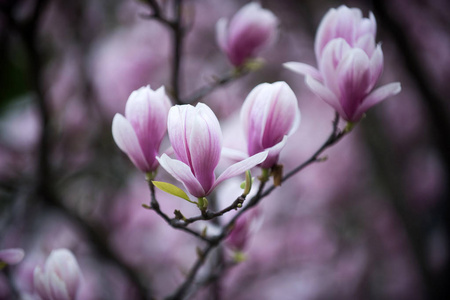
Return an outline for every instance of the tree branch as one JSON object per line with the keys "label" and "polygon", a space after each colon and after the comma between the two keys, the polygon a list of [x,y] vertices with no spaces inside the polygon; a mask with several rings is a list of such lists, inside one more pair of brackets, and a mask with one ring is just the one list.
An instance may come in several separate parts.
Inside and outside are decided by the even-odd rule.
{"label": "tree branch", "polygon": [[215,77],[213,82],[204,86],[200,88],[185,99],[180,100],[183,103],[194,103],[200,100],[212,92],[219,87],[223,86],[235,80],[248,74],[250,71],[245,69],[241,70],[237,69],[233,71],[216,78]]}
{"label": "tree branch", "polygon": [[185,225],[180,225],[180,220],[174,218],[174,219],[171,218],[163,212],[161,211],[159,203],[156,198],[155,191],[155,187],[151,181],[150,179],[148,182],[151,194],[151,199],[150,206],[143,206],[146,208],[151,209],[154,211],[161,217],[172,227],[176,229],[184,231],[206,242],[210,242],[210,239],[209,239],[201,234],[189,228],[185,227]]}
{"label": "tree branch", "polygon": [[[221,244],[231,231],[235,223],[245,212],[258,204],[262,199],[270,194],[277,186],[273,185],[265,191],[264,190],[267,180],[260,180],[260,185],[255,196],[252,197],[246,205],[235,214],[228,223],[223,226],[219,235],[209,240],[208,244],[201,253],[189,273],[184,282],[176,289],[174,293],[166,298],[166,300],[181,300],[189,291],[196,277],[198,272],[205,262],[207,256],[210,252]],[[334,120],[332,124],[332,131],[326,141],[322,145],[311,157],[287,174],[282,179],[283,182],[299,172],[307,166],[315,162],[322,161],[317,157],[325,150],[336,143],[349,132],[349,130],[339,131],[338,127],[339,117],[338,113],[336,112]],[[196,217],[195,220],[201,217]]]}

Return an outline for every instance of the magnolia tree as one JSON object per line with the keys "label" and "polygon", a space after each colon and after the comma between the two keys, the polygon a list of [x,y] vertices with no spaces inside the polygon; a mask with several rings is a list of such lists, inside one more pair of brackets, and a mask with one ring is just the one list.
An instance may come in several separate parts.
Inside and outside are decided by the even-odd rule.
{"label": "magnolia tree", "polygon": [[[31,169],[21,167],[27,175],[6,191],[21,199],[6,219],[0,253],[0,299],[80,299],[317,299],[334,297],[348,299],[389,294],[365,292],[370,244],[358,243],[347,252],[342,240],[331,234],[322,221],[331,210],[325,201],[354,188],[368,199],[366,210],[375,210],[382,222],[374,227],[381,236],[387,232],[380,228],[396,219],[378,201],[378,196],[360,191],[367,180],[358,169],[364,158],[363,149],[352,137],[374,105],[401,92],[400,82],[380,84],[385,63],[382,45],[377,39],[377,23],[375,13],[344,5],[328,9],[317,26],[313,45],[304,48],[315,55],[315,61],[299,53],[292,54],[279,47],[285,19],[255,1],[239,7],[223,3],[211,5],[189,1],[142,0],[140,4],[122,4],[120,11],[124,19],[138,19],[138,25],[129,30],[119,29],[111,36],[94,39],[99,5],[81,12],[86,23],[77,24],[85,44],[70,44],[63,29],[66,20],[59,15],[66,5],[41,0],[32,5],[5,1],[2,5],[3,21],[22,41],[30,63],[30,70],[37,106],[31,106],[31,129],[38,120],[42,127],[22,142],[22,149],[36,149],[25,162],[38,161]],[[42,19],[47,33],[57,41],[54,46],[62,53],[60,61],[49,67],[44,64],[37,26]],[[396,286],[399,297],[420,296],[411,287],[421,280],[407,275],[410,265],[405,261],[389,278],[406,276],[408,283]],[[200,67],[217,74],[215,60],[227,61],[228,72],[199,80]],[[263,78],[254,75],[268,68],[282,68],[290,78],[290,85],[277,74]],[[216,39],[210,61],[196,57],[206,41]],[[331,149],[347,136],[350,147],[338,149],[348,155],[333,159],[339,153]],[[431,288],[429,274],[418,259],[425,290]],[[437,267],[443,260],[437,235],[434,256]],[[248,87],[243,94],[232,90],[241,81]],[[4,124],[19,124],[27,131],[23,116],[21,121],[8,120]],[[404,239],[403,233],[393,230],[391,240]],[[393,246],[398,254],[402,257],[402,246]],[[345,181],[350,176],[355,176],[353,186]],[[278,64],[271,61],[271,55],[277,55]],[[326,179],[330,177],[337,178],[334,185]],[[74,3],[69,9],[84,7]],[[42,206],[32,204],[36,197]],[[345,235],[363,236],[347,231]],[[304,43],[299,34],[296,43]],[[308,187],[312,192],[303,196]]]}

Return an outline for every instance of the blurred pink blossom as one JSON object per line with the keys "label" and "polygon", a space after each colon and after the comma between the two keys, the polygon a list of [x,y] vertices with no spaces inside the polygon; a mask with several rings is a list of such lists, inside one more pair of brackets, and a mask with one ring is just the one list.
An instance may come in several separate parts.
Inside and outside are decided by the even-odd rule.
{"label": "blurred pink blossom", "polygon": [[45,300],[70,300],[75,299],[80,285],[81,277],[81,272],[76,259],[70,250],[64,249],[58,249],[52,251],[45,263],[44,271],[38,265],[34,271],[34,285],[39,296]]}
{"label": "blurred pink blossom", "polygon": [[91,76],[95,91],[99,101],[107,116],[112,118],[115,113],[124,109],[126,100],[132,91],[137,89],[142,86],[149,84],[153,86],[159,86],[164,84],[168,75],[167,60],[170,47],[168,34],[157,24],[148,25],[148,21],[140,19],[129,27],[121,28],[103,39],[98,41],[91,54],[89,63]]}
{"label": "blurred pink blossom", "polygon": [[9,248],[11,249],[6,249],[0,250],[0,263],[5,263],[11,265],[17,264],[21,262],[23,260],[25,253],[23,249],[17,248]]}
{"label": "blurred pink blossom", "polygon": [[241,251],[245,249],[247,245],[250,236],[257,226],[254,224],[258,223],[259,215],[258,210],[254,209],[242,215],[235,223],[233,228],[228,236],[225,241],[226,245],[235,251]]}
{"label": "blurred pink blossom", "polygon": [[227,57],[234,66],[241,66],[247,59],[255,57],[263,49],[271,44],[277,36],[278,32],[277,28],[278,24],[278,20],[272,12],[266,9],[261,8],[260,4],[255,2],[251,2],[240,9],[231,20],[228,27],[228,20],[223,18],[218,21],[216,26],[217,40],[218,44],[222,51],[226,53]]}

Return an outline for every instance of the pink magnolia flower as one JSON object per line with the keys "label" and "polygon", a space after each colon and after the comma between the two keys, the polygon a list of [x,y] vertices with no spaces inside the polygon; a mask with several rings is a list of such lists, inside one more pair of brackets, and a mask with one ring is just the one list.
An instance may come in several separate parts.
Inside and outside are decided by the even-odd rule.
{"label": "pink magnolia flower", "polygon": [[212,110],[206,104],[200,103],[195,106],[188,105],[178,105],[171,108],[169,112],[168,121],[168,131],[170,141],[177,159],[173,159],[164,154],[158,160],[162,167],[175,178],[179,181],[183,183],[187,190],[194,196],[200,198],[209,195],[218,184],[227,179],[242,173],[262,162],[266,157],[268,153],[260,153],[234,164],[229,167],[216,179],[214,171],[218,164],[222,148],[222,134],[219,122]]}
{"label": "pink magnolia flower", "polygon": [[217,42],[222,51],[226,54],[231,63],[235,66],[241,66],[247,59],[255,57],[258,53],[273,42],[277,35],[278,20],[272,12],[266,9],[261,8],[259,3],[252,2],[244,6],[237,12],[228,25],[228,20],[223,18],[218,21],[216,25],[216,32]]}
{"label": "pink magnolia flower", "polygon": [[268,157],[260,166],[264,168],[269,168],[276,164],[278,160],[279,154],[286,144],[288,136],[292,134],[297,129],[300,122],[300,112],[295,94],[286,82],[276,82],[272,84],[264,83],[259,85],[254,88],[247,97],[242,107],[240,115],[248,145],[248,154],[251,155],[267,150],[268,152]]}
{"label": "pink magnolia flower", "polygon": [[235,251],[241,251],[245,249],[249,241],[250,236],[259,228],[260,223],[261,219],[260,212],[256,209],[244,213],[241,217],[237,219],[231,231],[227,237],[225,241],[226,245]]}
{"label": "pink magnolia flower", "polygon": [[344,5],[342,5],[336,9],[332,8],[326,13],[321,22],[317,31],[315,41],[315,52],[317,60],[320,59],[326,45],[332,40],[336,38],[342,38],[352,47],[356,47],[364,49],[371,53],[375,45],[376,27],[377,26],[375,18],[372,12],[369,13],[369,18],[363,18],[361,10],[357,8],[349,8]]}
{"label": "pink magnolia flower", "polygon": [[335,10],[329,11],[321,22],[316,36],[315,47],[316,57],[319,67],[318,69],[306,64],[295,62],[284,63],[285,67],[295,72],[306,75],[305,82],[312,92],[329,104],[338,112],[343,119],[350,122],[357,122],[369,108],[387,98],[400,92],[402,86],[397,82],[388,84],[373,90],[383,70],[384,59],[380,44],[375,44],[376,23],[372,13],[369,20],[362,18],[360,9],[350,9],[344,5]]}
{"label": "pink magnolia flower", "polygon": [[120,114],[115,114],[112,125],[112,131],[113,137],[116,143],[121,150],[126,153],[135,166],[144,172],[151,172],[156,170],[159,162],[155,159],[158,154],[159,148],[167,129],[167,115],[171,105],[163,86],[154,92],[148,85],[132,92],[127,102],[125,110],[125,117]]}
{"label": "pink magnolia flower", "polygon": [[6,249],[0,250],[0,264],[5,263],[9,265],[12,265],[20,263],[23,259],[25,254],[23,249],[17,248],[9,248],[11,249]]}
{"label": "pink magnolia flower", "polygon": [[37,266],[34,271],[34,286],[37,293],[43,300],[71,300],[75,298],[79,288],[81,279],[81,272],[76,259],[72,253],[72,252],[66,249],[58,249],[51,252],[45,263],[44,270]]}

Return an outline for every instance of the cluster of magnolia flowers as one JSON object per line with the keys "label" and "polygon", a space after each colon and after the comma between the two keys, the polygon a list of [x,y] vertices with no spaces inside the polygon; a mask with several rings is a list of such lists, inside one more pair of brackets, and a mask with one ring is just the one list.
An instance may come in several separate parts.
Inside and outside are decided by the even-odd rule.
{"label": "cluster of magnolia flowers", "polygon": [[[148,179],[153,180],[159,165],[183,185],[190,194],[199,199],[205,199],[224,180],[238,175],[256,166],[269,170],[277,166],[280,153],[286,144],[289,136],[298,128],[300,121],[300,112],[295,94],[286,82],[261,83],[249,93],[242,106],[240,116],[247,143],[247,153],[238,153],[239,161],[231,165],[216,178],[215,170],[224,151],[222,133],[219,121],[213,111],[205,104],[172,106],[163,86],[154,91],[149,85],[132,92],[126,104],[125,116],[116,113],[112,125],[112,133],[116,143],[138,169],[146,174]],[[321,22],[315,39],[315,52],[318,68],[295,62],[286,63],[285,67],[305,76],[306,85],[320,98],[333,107],[342,118],[351,124],[358,122],[369,108],[390,96],[397,94],[401,89],[399,83],[393,83],[374,89],[383,69],[383,53],[380,45],[375,42],[376,22],[372,12],[368,18],[363,18],[359,9],[342,6],[328,12]],[[235,67],[239,68],[258,56],[260,51],[272,44],[277,35],[279,22],[272,12],[262,8],[255,2],[244,6],[229,22],[224,19],[219,20],[216,27],[218,45]],[[82,278],[80,269],[74,255],[66,248],[52,251],[43,268],[38,265],[34,272],[34,286],[37,294],[43,299],[75,299]],[[24,254],[22,249],[0,250],[0,265],[20,263]],[[167,131],[172,149],[160,155],[160,146]],[[229,237],[237,247],[246,243],[241,237],[232,231]],[[241,217],[242,223],[237,224],[236,229],[247,230],[246,219]]]}
{"label": "cluster of magnolia flowers", "polygon": [[[300,113],[294,92],[285,82],[262,83],[253,89],[243,103],[240,116],[247,143],[247,154],[242,154],[242,160],[230,166],[216,179],[215,171],[222,153],[222,134],[219,122],[213,111],[206,104],[188,105],[176,105],[172,107],[163,87],[155,91],[148,86],[133,92],[126,103],[125,116],[118,114],[114,117],[112,128],[113,137],[120,149],[126,153],[137,168],[154,178],[158,164],[176,179],[181,182],[190,194],[198,198],[206,197],[223,181],[258,165],[265,169],[272,169],[277,163],[280,152],[286,144],[288,136],[296,130],[300,121]],[[386,98],[400,92],[400,83],[392,83],[373,90],[382,72],[383,66],[383,53],[380,45],[375,42],[376,22],[372,12],[369,18],[363,18],[359,9],[342,6],[328,12],[320,23],[315,42],[315,50],[319,68],[296,62],[285,63],[285,67],[306,75],[306,84],[311,90],[335,109],[343,119],[352,124],[360,120],[366,110]],[[243,7],[229,23],[224,18],[217,22],[217,39],[219,46],[234,66],[239,67],[257,56],[261,50],[272,44],[277,34],[278,20],[273,14],[256,3],[250,3]],[[159,148],[167,129],[175,159],[165,153],[158,157]]]}
{"label": "cluster of magnolia flowers", "polygon": [[[216,186],[226,179],[236,176],[260,164],[262,168],[269,169],[277,163],[280,152],[287,142],[287,138],[298,126],[300,119],[300,113],[295,94],[285,82],[276,82],[272,84],[264,83],[259,85],[253,89],[244,102],[241,112],[241,118],[247,140],[248,155],[242,153],[246,158],[228,167],[221,175],[216,178],[215,171],[222,153],[222,132],[218,119],[212,110],[204,103],[199,103],[195,106],[189,105],[177,105],[170,107],[170,102],[162,87],[154,92],[149,86],[143,87],[132,93],[126,105],[125,116],[118,114],[114,117],[112,127],[113,137],[119,148],[127,154],[136,167],[153,178],[159,163],[162,167],[176,179],[182,183],[190,194],[198,198],[209,196]],[[158,151],[166,130],[176,158],[172,158],[165,153],[158,157]]]}
{"label": "cluster of magnolia flowers", "polygon": [[373,90],[382,73],[384,59],[381,44],[376,44],[375,38],[376,32],[376,21],[374,16],[371,12],[369,18],[363,18],[361,10],[343,5],[336,9],[331,9],[324,17],[319,26],[316,36],[314,49],[318,65],[318,69],[306,64],[295,62],[284,63],[285,67],[295,72],[306,75],[306,83],[310,90],[335,109],[344,120],[353,123],[359,121],[365,112],[370,108],[388,97],[399,93],[401,89],[400,83],[396,82],[388,84]]}

